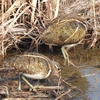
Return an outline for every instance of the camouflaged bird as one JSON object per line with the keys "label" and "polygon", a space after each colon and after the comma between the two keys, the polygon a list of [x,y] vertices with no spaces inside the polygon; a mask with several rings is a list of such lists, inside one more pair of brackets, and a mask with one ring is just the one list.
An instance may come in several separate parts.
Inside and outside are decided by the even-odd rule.
{"label": "camouflaged bird", "polygon": [[[9,67],[14,68],[17,70],[15,71],[20,73],[20,77],[18,78],[20,78],[18,90],[21,90],[21,76],[24,76],[28,78],[35,79],[45,79],[50,77],[55,76],[59,77],[60,75],[60,67],[59,63],[56,62],[51,60],[47,57],[41,54],[37,53],[26,53],[22,55],[15,55],[10,57],[3,60],[3,63],[4,67]],[[23,78],[26,83],[30,84],[30,86],[31,88],[34,89],[34,87],[31,87],[32,85],[24,78]]]}
{"label": "camouflaged bird", "polygon": [[80,11],[75,11],[77,12],[73,12],[67,15],[58,16],[58,17],[51,21],[50,25],[45,29],[41,36],[41,41],[42,39],[43,43],[50,45],[62,46],[62,52],[65,59],[68,59],[68,63],[72,63],[69,60],[67,51],[65,49],[66,47],[70,48],[68,47],[72,47],[80,43],[84,37],[86,33],[87,29],[87,27],[85,23],[84,22],[84,18]]}

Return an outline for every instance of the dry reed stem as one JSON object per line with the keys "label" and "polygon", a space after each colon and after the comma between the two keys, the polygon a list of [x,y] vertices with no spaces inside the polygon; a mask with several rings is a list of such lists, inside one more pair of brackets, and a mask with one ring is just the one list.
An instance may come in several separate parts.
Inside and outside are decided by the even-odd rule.
{"label": "dry reed stem", "polygon": [[[32,10],[31,21],[32,24],[34,22],[35,18],[36,4],[37,6],[38,1],[36,0],[32,0],[32,4],[31,2],[32,8],[31,6]],[[40,4],[40,3],[39,2],[39,4]]]}
{"label": "dry reed stem", "polygon": [[[25,11],[29,9],[30,6],[26,7],[20,14],[19,11],[21,8],[21,7],[25,6],[23,5],[21,6],[20,7],[14,16],[14,19],[11,23],[6,31],[7,34],[8,30],[10,30],[13,26],[14,24],[18,19]],[[26,4],[25,3],[25,5],[26,5]],[[18,15],[18,13],[19,13],[19,14]]]}
{"label": "dry reed stem", "polygon": [[56,0],[56,9],[54,17],[55,19],[58,15],[59,9],[59,6],[60,0]]}
{"label": "dry reed stem", "polygon": [[[4,23],[4,0],[2,0],[2,23]],[[0,47],[1,47],[1,51],[0,54],[1,52],[0,56],[2,54],[4,58],[4,48],[3,41]],[[2,24],[2,33],[5,34],[4,30],[4,26]],[[5,38],[4,37],[4,35],[3,35],[1,39]]]}
{"label": "dry reed stem", "polygon": [[[20,1],[18,0],[16,0],[11,6],[4,14],[4,19],[9,17],[12,12],[17,8],[19,8],[20,4]],[[2,19],[0,15],[0,21],[1,23],[1,19]],[[4,5],[3,3],[2,6]],[[3,12],[3,9],[2,10]]]}
{"label": "dry reed stem", "polygon": [[90,47],[96,46],[95,45],[95,44],[97,40],[97,36],[98,34],[97,29],[96,18],[95,5],[95,0],[92,0],[93,4],[93,17],[94,21],[93,19],[94,23],[94,32],[92,36],[93,36],[93,40],[91,46]]}

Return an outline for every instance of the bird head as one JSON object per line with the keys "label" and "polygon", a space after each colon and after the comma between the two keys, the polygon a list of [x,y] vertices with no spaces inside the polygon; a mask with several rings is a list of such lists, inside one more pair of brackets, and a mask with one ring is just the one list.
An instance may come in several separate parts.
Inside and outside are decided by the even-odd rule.
{"label": "bird head", "polygon": [[51,70],[52,68],[51,76],[55,76],[60,77],[61,76],[61,72],[60,65],[59,63],[55,61],[51,61]]}
{"label": "bird head", "polygon": [[73,18],[81,21],[84,21],[90,17],[87,17],[87,11],[90,9],[83,9],[81,10],[77,10],[73,11],[67,15],[65,15],[69,18]]}

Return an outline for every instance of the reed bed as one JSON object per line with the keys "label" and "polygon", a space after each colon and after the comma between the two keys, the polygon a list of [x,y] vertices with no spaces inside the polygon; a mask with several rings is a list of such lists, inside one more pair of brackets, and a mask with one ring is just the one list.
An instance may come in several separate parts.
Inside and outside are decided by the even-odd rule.
{"label": "reed bed", "polygon": [[[96,46],[95,45],[95,43],[99,40],[100,24],[100,1],[98,0],[58,0],[1,0],[0,3],[1,10],[0,11],[0,55],[5,56],[7,51],[12,49],[13,48],[17,48],[15,49],[19,50],[24,46],[28,48],[28,49],[33,48],[37,48],[38,50],[38,45],[42,44],[40,37],[40,36],[42,33],[53,19],[60,15],[64,14],[68,14],[71,12],[76,10],[85,11],[84,15],[85,17],[89,17],[89,20],[86,20],[88,24],[90,38],[86,38],[91,41],[90,47]],[[19,46],[20,45],[22,46]]]}

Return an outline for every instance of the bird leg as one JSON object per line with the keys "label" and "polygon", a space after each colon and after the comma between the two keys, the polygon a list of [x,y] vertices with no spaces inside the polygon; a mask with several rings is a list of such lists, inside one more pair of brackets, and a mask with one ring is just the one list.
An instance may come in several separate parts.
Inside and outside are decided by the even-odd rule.
{"label": "bird leg", "polygon": [[64,46],[61,48],[61,52],[62,51],[65,61],[67,60],[68,64],[69,67],[70,62],[69,64],[70,60],[69,62],[69,56]]}
{"label": "bird leg", "polygon": [[37,90],[35,89],[39,86],[34,86],[34,87],[30,84],[28,80],[25,80],[27,79],[23,76],[22,75],[22,79],[29,85],[32,90],[36,92]]}
{"label": "bird leg", "polygon": [[64,45],[61,49],[62,52],[65,60],[67,60],[68,64],[69,67],[70,63],[72,65],[75,67],[77,67],[69,60],[69,56],[65,48],[65,47]]}
{"label": "bird leg", "polygon": [[49,44],[49,48],[51,52],[53,52],[53,48],[51,44]]}
{"label": "bird leg", "polygon": [[69,56],[64,46],[61,48],[62,54],[63,52],[64,59],[67,59],[69,62]]}
{"label": "bird leg", "polygon": [[16,90],[21,91],[21,79],[22,73],[19,73],[19,83],[18,81],[19,86],[18,84],[18,89]]}
{"label": "bird leg", "polygon": [[21,91],[21,80],[22,82],[21,78],[28,84],[33,91],[36,91],[37,86],[33,87],[29,82],[23,75],[22,73],[19,73],[19,82],[18,91]]}

